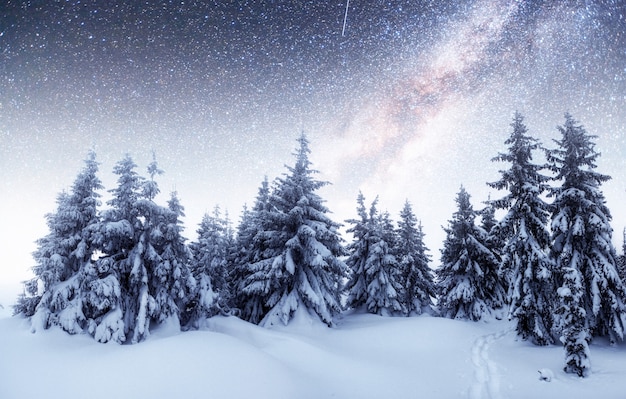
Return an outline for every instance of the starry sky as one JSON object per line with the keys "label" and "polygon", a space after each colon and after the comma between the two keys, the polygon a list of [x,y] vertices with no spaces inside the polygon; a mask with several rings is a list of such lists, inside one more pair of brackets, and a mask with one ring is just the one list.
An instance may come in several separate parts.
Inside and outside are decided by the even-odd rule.
{"label": "starry sky", "polygon": [[598,171],[614,177],[602,187],[613,215],[614,243],[620,248],[626,217],[626,4],[624,0],[515,1],[359,0],[345,1],[175,1],[7,0],[0,5],[0,249],[0,303],[12,302],[21,280],[29,277],[35,240],[47,233],[44,214],[54,211],[56,194],[71,186],[89,149],[94,148],[101,163],[100,176],[108,190],[116,186],[112,166],[129,152],[143,173],[154,151],[165,174],[158,179],[164,199],[175,189],[186,209],[186,235],[192,239],[202,214],[219,204],[236,223],[244,203],[251,204],[265,174],[271,180],[285,172],[284,164],[292,164],[296,139],[303,130],[311,142],[313,168],[320,170],[319,178],[333,183],[320,191],[337,222],[355,217],[357,191],[362,190],[368,202],[380,195],[379,207],[396,218],[406,198],[423,224],[435,268],[438,264],[444,226],[455,210],[454,197],[463,183],[478,210],[487,198],[504,196],[484,184],[499,179],[498,170],[508,166],[490,161],[504,146],[515,110],[523,114],[530,134],[552,149],[567,111],[597,137]]}

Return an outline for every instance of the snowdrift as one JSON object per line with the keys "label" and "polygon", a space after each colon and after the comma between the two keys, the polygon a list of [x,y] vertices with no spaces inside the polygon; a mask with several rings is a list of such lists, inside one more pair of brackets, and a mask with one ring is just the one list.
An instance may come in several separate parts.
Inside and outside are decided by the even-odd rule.
{"label": "snowdrift", "polygon": [[[43,397],[50,398],[282,398],[539,398],[624,398],[626,394],[626,344],[612,347],[602,340],[592,344],[592,376],[584,379],[562,373],[563,351],[561,347],[539,347],[517,340],[509,322],[499,321],[473,323],[425,316],[410,318],[388,318],[365,314],[347,315],[332,329],[303,317],[296,318],[289,326],[265,329],[234,318],[216,317],[208,320],[202,330],[181,333],[175,327],[166,325],[155,330],[147,341],[136,345],[100,344],[88,336],[71,336],[57,328],[31,335],[28,320],[8,317],[8,311],[3,311],[0,321],[0,398],[10,399]],[[550,382],[540,380],[538,370],[553,374]]]}

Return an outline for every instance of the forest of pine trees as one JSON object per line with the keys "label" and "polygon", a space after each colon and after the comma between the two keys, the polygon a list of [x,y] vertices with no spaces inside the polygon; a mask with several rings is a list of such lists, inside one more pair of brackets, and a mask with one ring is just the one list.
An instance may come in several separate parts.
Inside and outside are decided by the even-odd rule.
{"label": "forest of pine trees", "polygon": [[[114,166],[118,186],[110,190],[111,198],[102,209],[96,154],[91,150],[70,189],[58,195],[56,210],[46,216],[49,233],[36,242],[34,277],[26,283],[13,311],[30,318],[33,331],[58,326],[70,334],[85,333],[100,342],[135,343],[145,340],[154,326],[173,320],[183,329],[201,328],[203,321],[216,315],[233,316],[264,326],[287,324],[300,313],[333,327],[335,317],[346,310],[389,316],[415,316],[423,313],[472,321],[505,315],[515,323],[518,336],[540,346],[561,342],[566,352],[565,371],[584,377],[590,373],[589,344],[594,337],[607,336],[612,342],[623,340],[626,326],[626,242],[619,256],[612,242],[611,218],[600,185],[611,178],[595,171],[600,153],[595,150],[594,136],[568,114],[552,149],[547,149],[528,133],[523,116],[516,112],[504,150],[492,159],[505,165],[498,180],[487,185],[505,194],[497,200],[488,199],[481,210],[474,210],[468,193],[462,185],[455,199],[457,208],[444,229],[446,236],[436,268],[424,242],[425,233],[408,199],[395,222],[387,211],[380,211],[378,197],[367,206],[363,193],[357,194],[356,218],[345,221],[352,240],[346,243],[339,233],[341,224],[333,220],[318,190],[329,183],[315,179],[317,171],[311,168],[309,142],[304,133],[298,138],[293,163],[280,178],[262,181],[253,206],[244,208],[236,228],[219,207],[204,215],[198,227],[196,239],[189,243],[183,235],[184,208],[174,191],[165,205],[156,204],[160,171],[155,156],[142,177],[129,154]],[[545,164],[533,162],[535,155],[544,155]]]}

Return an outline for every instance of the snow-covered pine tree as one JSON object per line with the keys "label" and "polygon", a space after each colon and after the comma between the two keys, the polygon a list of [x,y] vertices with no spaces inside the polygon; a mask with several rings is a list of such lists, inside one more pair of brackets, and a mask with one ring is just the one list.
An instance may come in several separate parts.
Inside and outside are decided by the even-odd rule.
{"label": "snow-covered pine tree", "polygon": [[505,305],[509,305],[508,298],[506,293],[509,283],[505,276],[502,275],[500,268],[502,260],[502,254],[505,243],[505,240],[498,233],[498,229],[496,229],[498,223],[495,216],[495,209],[489,195],[488,200],[484,202],[485,206],[479,213],[481,220],[481,227],[487,234],[487,239],[485,244],[494,255],[496,257],[498,264],[498,276],[504,291],[504,295],[503,299]]}
{"label": "snow-covered pine tree", "polygon": [[[616,263],[616,252],[612,242],[611,215],[599,186],[611,178],[594,171],[599,154],[595,149],[594,136],[588,134],[584,128],[567,113],[564,125],[559,127],[562,136],[560,140],[555,140],[559,147],[548,152],[548,159],[551,169],[555,174],[554,180],[561,182],[561,186],[552,188],[550,195],[554,197],[552,220],[552,255],[555,260],[557,269],[565,274],[563,287],[571,290],[574,298],[574,306],[582,307],[586,316],[586,325],[579,327],[578,315],[570,317],[565,313],[562,327],[566,336],[565,347],[568,351],[578,338],[568,336],[567,331],[572,328],[586,328],[589,336],[608,336],[612,342],[623,339],[626,322],[625,287],[617,272]],[[580,303],[576,304],[578,290],[580,290]],[[574,283],[582,285],[575,290],[571,287]],[[570,274],[576,275],[576,278],[569,278]]]}
{"label": "snow-covered pine tree", "polygon": [[121,260],[123,270],[128,273],[123,280],[125,283],[123,289],[125,305],[124,310],[125,333],[132,344],[145,340],[149,335],[150,324],[153,318],[159,318],[154,292],[150,284],[156,265],[160,263],[160,255],[157,248],[161,235],[159,220],[162,214],[162,209],[153,200],[159,193],[159,189],[154,177],[163,173],[154,159],[147,168],[151,179],[143,180],[134,206],[136,210],[139,224],[135,230],[135,240],[126,257]]}
{"label": "snow-covered pine tree", "polygon": [[[57,207],[56,212],[47,214],[46,216],[49,234],[37,240],[37,248],[33,255],[36,264],[32,269],[34,277],[24,282],[24,293],[20,295],[14,308],[14,313],[30,317],[34,315],[38,308],[41,322],[34,326],[33,331],[42,328],[49,328],[49,314],[48,305],[39,306],[43,296],[47,297],[45,303],[50,301],[53,287],[61,281],[59,275],[65,267],[65,259],[57,253],[63,251],[60,244],[62,238],[56,228],[57,221],[63,213],[69,202],[69,194],[64,190],[57,197],[56,201]],[[40,317],[45,314],[45,317]]]}
{"label": "snow-covered pine tree", "polygon": [[250,294],[246,292],[245,288],[247,284],[246,280],[255,273],[255,269],[251,266],[261,259],[266,249],[265,243],[258,234],[264,224],[265,217],[269,209],[270,186],[266,176],[260,187],[254,204],[251,210],[244,208],[238,228],[235,243],[235,252],[232,256],[234,265],[230,270],[230,279],[233,290],[233,305],[239,312],[242,319],[258,324],[262,319],[269,309],[265,305],[269,292],[264,293],[257,290]]}
{"label": "snow-covered pine tree", "polygon": [[136,242],[129,252],[125,262],[129,271],[125,312],[125,322],[131,343],[140,342],[149,336],[151,322],[160,323],[173,317],[178,323],[180,317],[180,308],[194,285],[194,280],[190,273],[189,254],[184,247],[184,240],[180,234],[179,217],[183,210],[176,196],[168,203],[173,209],[159,205],[154,200],[160,191],[155,178],[162,173],[153,154],[153,161],[149,164],[147,169],[150,179],[144,180],[136,203],[139,219],[141,223]]}
{"label": "snow-covered pine tree", "polygon": [[503,305],[504,290],[497,273],[498,264],[497,259],[486,244],[487,234],[483,229],[475,225],[475,218],[477,214],[470,202],[470,196],[462,186],[456,198],[457,209],[445,230],[447,235],[445,240],[441,258],[442,266],[437,270],[439,299],[438,308],[442,316],[457,319],[466,319],[477,321],[490,314]]}
{"label": "snow-covered pine tree", "polygon": [[365,267],[368,278],[366,308],[371,313],[387,316],[408,313],[402,302],[402,295],[404,288],[401,284],[402,274],[398,260],[395,253],[397,239],[395,230],[387,211],[377,215],[375,207],[370,209],[371,235],[370,249]]}
{"label": "snow-covered pine tree", "polygon": [[262,257],[249,265],[249,272],[243,290],[247,295],[264,297],[268,295],[264,305],[268,310],[260,324],[270,326],[278,323],[287,324],[298,310],[317,315],[325,324],[332,325],[333,318],[341,309],[339,294],[341,282],[346,272],[345,264],[338,258],[344,253],[340,237],[337,231],[339,224],[334,222],[327,216],[328,210],[323,204],[323,200],[315,192],[328,183],[315,180],[308,156],[310,152],[307,137],[303,134],[298,138],[299,148],[295,154],[296,158],[295,166],[287,168],[290,173],[283,178],[276,181],[276,188],[269,199],[270,206],[261,229],[257,235],[267,249],[261,253]]}
{"label": "snow-covered pine tree", "polygon": [[507,153],[499,153],[492,161],[508,162],[512,166],[507,170],[501,170],[501,179],[488,185],[499,190],[506,190],[510,192],[501,199],[492,201],[493,207],[507,211],[503,219],[491,230],[491,236],[504,242],[500,267],[500,273],[507,283],[508,287],[509,318],[517,319],[517,334],[524,339],[529,339],[537,345],[546,345],[553,342],[553,305],[557,286],[553,272],[553,263],[549,257],[550,235],[547,226],[549,215],[549,205],[540,197],[548,188],[547,182],[549,178],[539,172],[546,167],[532,163],[533,152],[541,148],[538,140],[529,136],[521,114],[516,113],[512,125],[513,131],[504,144],[509,145]]}
{"label": "snow-covered pine tree", "polygon": [[103,220],[98,231],[98,243],[102,254],[96,265],[97,279],[92,280],[88,303],[97,311],[89,323],[89,330],[96,340],[103,342],[134,343],[144,340],[149,336],[151,322],[159,323],[169,318],[179,318],[189,293],[194,287],[194,280],[189,271],[189,253],[181,233],[180,217],[184,209],[174,194],[165,208],[153,202],[159,191],[155,178],[162,173],[154,159],[148,166],[149,179],[142,178],[135,171],[136,165],[130,156],[126,155],[113,169],[118,178],[118,187],[112,190],[113,197],[108,203],[111,208],[103,212]]}
{"label": "snow-covered pine tree", "polygon": [[184,214],[184,208],[181,203],[176,192],[171,192],[166,208],[158,207],[160,214],[158,218],[159,224],[152,236],[157,254],[156,260],[149,284],[154,296],[156,306],[154,320],[160,323],[172,317],[182,319],[182,314],[187,308],[190,296],[195,292],[196,282],[191,271],[192,254],[186,244],[186,240],[182,234],[184,228],[180,219]]}
{"label": "snow-covered pine tree", "polygon": [[118,176],[116,188],[109,190],[113,198],[106,203],[110,208],[102,212],[102,221],[97,232],[97,242],[101,255],[97,261],[94,273],[96,278],[91,282],[88,294],[88,304],[92,310],[92,314],[89,320],[89,331],[97,341],[122,343],[126,342],[128,335],[134,328],[133,318],[127,318],[131,298],[129,277],[132,265],[129,258],[131,252],[138,242],[143,226],[137,205],[144,179],[139,176],[135,170],[137,166],[129,154],[128,154],[114,166],[113,173]]}
{"label": "snow-covered pine tree", "polygon": [[229,304],[231,300],[231,290],[228,284],[228,272],[229,266],[228,261],[230,246],[227,221],[222,218],[220,209],[217,205],[211,215],[205,213],[197,231],[198,239],[190,244],[190,248],[193,255],[193,261],[192,266],[193,274],[198,283],[198,291],[194,300],[194,310],[190,322],[197,323],[200,319],[209,318],[220,313],[229,314]]}
{"label": "snow-covered pine tree", "polygon": [[14,311],[32,317],[33,329],[47,328],[52,325],[58,325],[66,331],[73,334],[82,331],[86,323],[86,318],[83,305],[84,300],[83,293],[86,280],[86,270],[90,267],[92,255],[97,251],[92,236],[92,227],[98,224],[97,208],[100,204],[98,190],[102,189],[102,184],[97,176],[98,168],[95,151],[90,151],[85,161],[85,166],[74,182],[70,192],[60,194],[57,200],[57,212],[47,215],[47,222],[51,233],[38,241],[38,248],[34,255],[37,265],[32,269],[36,277],[25,283],[28,294],[20,297]]}
{"label": "snow-covered pine tree", "polygon": [[362,219],[346,221],[354,226],[347,231],[352,233],[354,238],[352,243],[347,247],[349,256],[346,263],[351,273],[350,278],[345,288],[347,295],[347,306],[354,309],[364,308],[370,313],[385,315],[401,314],[406,312],[401,300],[402,288],[400,281],[401,275],[398,262],[393,252],[396,241],[395,232],[387,213],[379,214],[377,208],[378,197],[374,200],[370,207],[369,213],[365,210],[363,194],[359,192],[357,212]]}
{"label": "snow-covered pine tree", "polygon": [[[347,245],[346,250],[349,255],[346,264],[350,273],[350,277],[344,288],[347,295],[347,306],[350,308],[360,308],[365,305],[367,298],[368,277],[366,273],[366,265],[370,247],[371,224],[365,204],[365,197],[360,191],[357,198],[357,213],[360,219],[350,219],[345,221],[353,226],[346,231],[353,236],[352,242]],[[372,204],[373,207],[377,201],[377,199]]]}
{"label": "snow-covered pine tree", "polygon": [[433,307],[433,300],[436,296],[436,288],[431,270],[429,266],[430,257],[427,253],[428,249],[424,243],[424,235],[421,223],[418,224],[416,216],[413,212],[411,204],[407,200],[400,214],[397,231],[397,239],[395,253],[399,263],[399,268],[402,274],[401,284],[402,288],[402,294],[401,301],[404,306],[407,315],[413,314],[432,313]]}
{"label": "snow-covered pine tree", "polygon": [[226,257],[227,267],[225,274],[226,285],[228,289],[227,301],[227,305],[229,309],[229,314],[234,315],[239,315],[239,311],[236,307],[235,295],[236,291],[235,281],[233,279],[236,273],[234,270],[236,266],[236,263],[239,253],[236,237],[236,230],[230,217],[229,211],[225,209],[224,214],[222,219],[224,224],[224,238],[226,250]]}
{"label": "snow-covered pine tree", "polygon": [[235,245],[235,232],[228,210],[225,210],[222,219],[224,227],[224,237],[226,245],[229,249],[228,257],[232,262],[232,256],[233,248]]}

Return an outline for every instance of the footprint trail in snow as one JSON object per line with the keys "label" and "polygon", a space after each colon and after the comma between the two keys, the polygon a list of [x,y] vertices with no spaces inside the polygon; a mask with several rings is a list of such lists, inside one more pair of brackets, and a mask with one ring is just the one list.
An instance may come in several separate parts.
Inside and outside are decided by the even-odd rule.
{"label": "footprint trail in snow", "polygon": [[474,367],[474,382],[470,388],[469,395],[469,399],[501,399],[500,390],[500,383],[496,363],[489,358],[489,349],[491,344],[495,341],[505,336],[511,330],[507,330],[478,337],[474,343],[472,349],[472,363]]}

